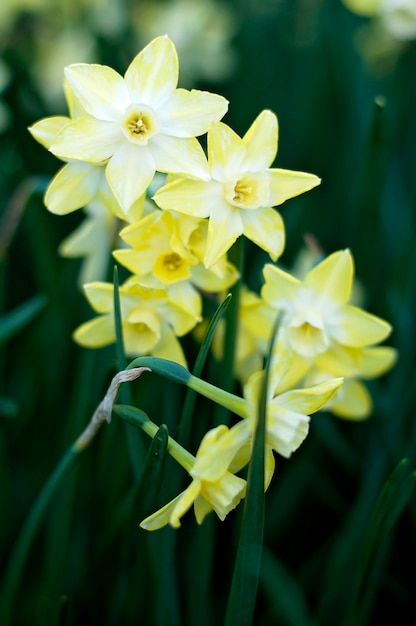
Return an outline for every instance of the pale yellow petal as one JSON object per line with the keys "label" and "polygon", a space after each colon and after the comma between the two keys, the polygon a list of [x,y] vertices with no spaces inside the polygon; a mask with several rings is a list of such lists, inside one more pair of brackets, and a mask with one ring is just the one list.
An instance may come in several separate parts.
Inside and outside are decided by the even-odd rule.
{"label": "pale yellow petal", "polygon": [[65,77],[70,89],[81,104],[87,113],[100,120],[117,121],[121,112],[131,103],[126,86],[122,77],[114,70],[107,66],[95,64],[73,64],[65,69]]}
{"label": "pale yellow petal", "polygon": [[359,348],[369,346],[383,341],[391,332],[391,325],[385,321],[378,317],[356,307],[346,305],[339,310],[334,318],[331,322],[330,331],[332,336],[339,342],[345,345]]}
{"label": "pale yellow petal", "polygon": [[169,173],[193,176],[200,179],[209,180],[209,173],[208,164],[202,148],[197,139],[193,138],[180,138],[161,134],[157,134],[151,140],[148,146],[153,158],[157,170],[164,173]]}
{"label": "pale yellow petal", "polygon": [[317,296],[322,297],[331,302],[342,304],[346,303],[350,297],[353,283],[354,269],[353,260],[349,249],[333,253],[327,257],[320,263],[313,268],[307,275],[304,282],[305,286],[311,288]]}
{"label": "pale yellow petal", "polygon": [[101,174],[100,168],[88,163],[74,161],[67,164],[61,168],[52,180],[47,189],[44,200],[46,207],[53,213],[59,215],[64,215],[85,206],[90,201],[97,189]]}
{"label": "pale yellow petal", "polygon": [[107,315],[102,315],[87,322],[78,327],[73,334],[73,339],[81,346],[92,348],[98,348],[103,347],[112,343],[115,341],[115,328],[114,317],[111,313]]}
{"label": "pale yellow petal", "polygon": [[209,222],[207,243],[204,263],[207,268],[212,267],[231,247],[236,240],[243,232],[243,225],[240,212],[235,210],[231,207],[226,206],[224,210],[219,210],[217,206],[212,213]]}
{"label": "pale yellow petal", "polygon": [[155,165],[152,156],[147,147],[137,146],[127,142],[114,153],[106,168],[106,178],[113,192],[121,207],[126,214],[130,208],[145,192],[153,177],[155,172]]}
{"label": "pale yellow petal", "polygon": [[289,304],[296,298],[298,290],[301,285],[299,280],[290,274],[271,264],[266,264],[263,269],[263,274],[265,282],[261,290],[261,297],[271,306],[278,308]]}
{"label": "pale yellow petal", "polygon": [[357,420],[361,420],[367,418],[371,414],[373,403],[370,395],[364,384],[359,381],[346,379],[343,386],[331,402],[328,408],[333,414],[344,419]]}
{"label": "pale yellow petal", "polygon": [[194,90],[190,91],[183,89],[177,89],[160,112],[158,119],[160,126],[160,132],[178,137],[194,137],[204,134],[209,128],[211,122],[217,122],[223,117],[227,110],[228,106],[227,100],[221,96],[204,91]]}
{"label": "pale yellow petal", "polygon": [[279,407],[282,406],[292,411],[308,415],[312,414],[321,409],[327,403],[331,400],[343,383],[344,378],[334,378],[309,388],[290,390],[279,395],[275,400]]}
{"label": "pale yellow petal", "polygon": [[181,493],[175,498],[160,509],[151,515],[147,517],[140,523],[140,527],[146,530],[152,531],[153,530],[157,530],[170,523],[171,516],[174,511],[177,504],[182,499],[183,493]]}
{"label": "pale yellow petal", "polygon": [[171,40],[166,36],[161,36],[152,41],[134,58],[125,74],[125,82],[132,102],[148,104],[157,110],[174,93],[178,80],[178,62],[176,50]]}
{"label": "pale yellow petal", "polygon": [[152,356],[173,361],[187,368],[187,360],[181,345],[178,339],[169,327],[166,324],[162,329],[162,338],[152,350]]}
{"label": "pale yellow petal", "polygon": [[99,313],[108,313],[113,312],[113,285],[110,283],[97,281],[84,285],[85,294],[90,304],[95,311]]}
{"label": "pale yellow petal", "polygon": [[278,123],[276,115],[268,110],[264,110],[256,119],[243,137],[247,152],[244,161],[244,170],[254,172],[270,167],[276,157],[278,141]]}
{"label": "pale yellow petal", "polygon": [[112,122],[103,121],[88,117],[80,117],[65,126],[62,130],[55,138],[50,148],[51,152],[58,157],[88,161],[94,163],[100,163],[107,160],[117,149],[121,145],[126,142],[125,138],[122,133],[120,127]]}
{"label": "pale yellow petal", "polygon": [[301,194],[315,187],[320,184],[321,180],[315,175],[302,172],[280,169],[269,169],[270,181],[270,205],[275,206],[279,205],[291,198]]}
{"label": "pale yellow petal", "polygon": [[261,208],[256,210],[241,210],[241,217],[243,224],[243,232],[246,237],[255,243],[269,254],[274,261],[282,254],[285,241],[285,236],[283,220],[278,212],[271,208]]}
{"label": "pale yellow petal", "polygon": [[227,206],[223,197],[222,186],[215,181],[201,181],[182,178],[169,183],[160,189],[158,191],[153,198],[157,205],[163,209],[168,210],[172,210],[199,218],[207,218],[211,213],[212,207],[219,204]]}
{"label": "pale yellow petal", "polygon": [[395,364],[398,357],[398,352],[395,348],[388,346],[379,346],[375,347],[370,347],[363,350],[361,362],[360,375],[364,378],[372,378],[380,376],[387,372]]}
{"label": "pale yellow petal", "polygon": [[212,177],[216,180],[221,182],[225,182],[241,173],[241,168],[246,152],[246,147],[243,141],[230,127],[220,121],[212,124],[208,133],[208,160],[211,170]]}
{"label": "pale yellow petal", "polygon": [[31,126],[28,130],[37,141],[46,148],[49,149],[56,136],[67,124],[71,122],[71,118],[64,116],[53,116],[51,117],[43,118]]}

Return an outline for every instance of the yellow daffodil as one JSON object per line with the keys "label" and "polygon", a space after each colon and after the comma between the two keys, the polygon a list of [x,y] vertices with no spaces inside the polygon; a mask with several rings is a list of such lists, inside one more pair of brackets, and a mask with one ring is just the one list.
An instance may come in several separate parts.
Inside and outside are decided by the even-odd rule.
{"label": "yellow daffodil", "polygon": [[206,226],[201,219],[183,215],[175,212],[161,211],[157,209],[136,223],[129,226],[120,233],[121,238],[133,248],[114,251],[114,255],[117,260],[150,286],[166,288],[172,297],[180,302],[186,298],[186,294],[182,293],[184,286],[184,281],[188,281],[198,289],[209,292],[217,292],[229,288],[238,278],[238,271],[223,257],[212,269],[206,269],[200,260],[202,241],[206,239]]}
{"label": "yellow daffodil", "polygon": [[283,312],[282,326],[292,349],[304,358],[313,359],[329,350],[334,343],[353,348],[361,348],[379,343],[389,335],[391,327],[387,322],[356,307],[348,304],[351,294],[354,273],[353,260],[349,250],[333,253],[309,271],[303,281],[297,279],[290,274],[270,264],[266,264],[263,271],[265,282],[260,294],[269,305]]}
{"label": "yellow daffodil", "polygon": [[210,179],[204,181],[185,178],[175,180],[159,190],[153,198],[162,209],[172,210],[202,218],[209,218],[208,239],[204,262],[207,267],[214,265],[227,251],[238,237],[243,234],[269,253],[275,261],[284,248],[284,228],[281,216],[273,207],[318,185],[320,181],[316,176],[300,172],[269,168],[277,154],[278,131],[277,117],[270,111],[262,111],[242,139],[224,123],[213,123],[208,132],[208,158]]}
{"label": "yellow daffodil", "polygon": [[[156,289],[141,285],[133,276],[119,288],[122,325],[126,352],[130,357],[148,354],[171,360],[186,366],[186,360],[177,337],[184,336],[200,321],[201,307],[200,298],[185,301],[182,307],[170,300],[166,291],[162,289]],[[113,298],[113,285],[109,283],[97,282],[85,285],[86,295],[93,309],[101,315],[83,324],[75,331],[74,338],[79,344],[86,347],[97,348],[113,343],[115,339],[115,328]]]}
{"label": "yellow daffodil", "polygon": [[[330,379],[320,384],[305,388],[282,390],[282,382],[291,366],[291,355],[284,346],[284,341],[280,341],[278,349],[275,353],[275,360],[269,371],[269,378],[266,414],[266,445],[281,455],[287,458],[298,448],[307,436],[309,428],[310,415],[319,410],[328,403],[342,385],[344,379],[340,377]],[[253,374],[244,387],[243,391],[247,404],[247,427],[252,431],[257,421],[257,416],[264,372],[260,371]]]}
{"label": "yellow daffodil", "polygon": [[110,67],[91,64],[75,64],[66,68],[65,75],[69,88],[86,112],[66,125],[56,137],[50,149],[56,156],[99,164],[106,163],[106,176],[110,186],[124,212],[145,192],[156,171],[177,173],[209,178],[203,150],[195,137],[206,132],[211,122],[220,120],[227,110],[228,102],[219,95],[193,90],[177,89],[178,73],[178,62],[175,48],[168,36],[155,39],[135,57],[123,77]]}
{"label": "yellow daffodil", "polygon": [[316,384],[335,376],[344,376],[345,380],[341,389],[325,408],[331,411],[334,415],[347,419],[363,419],[369,416],[372,410],[372,401],[370,393],[362,380],[369,380],[383,375],[393,366],[397,359],[397,352],[394,348],[387,346],[374,346],[362,348],[348,348],[340,345],[334,344],[328,352],[318,356],[302,381],[304,385]]}
{"label": "yellow daffodil", "polygon": [[197,522],[201,524],[206,515],[213,510],[221,520],[224,520],[227,514],[234,509],[245,495],[246,487],[246,481],[236,476],[225,468],[219,468],[217,461],[217,451],[221,447],[222,439],[228,431],[227,426],[221,425],[206,433],[200,445],[195,458],[191,464],[186,464],[186,468],[192,478],[191,484],[177,497],[159,510],[142,521],[140,526],[147,530],[156,530],[168,524],[177,529],[181,524],[180,519],[194,504],[194,510]]}

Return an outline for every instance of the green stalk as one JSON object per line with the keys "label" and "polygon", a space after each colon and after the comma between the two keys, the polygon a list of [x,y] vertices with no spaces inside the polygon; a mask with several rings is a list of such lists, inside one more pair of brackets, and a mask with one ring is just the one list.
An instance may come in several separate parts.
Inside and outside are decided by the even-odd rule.
{"label": "green stalk", "polygon": [[[220,378],[222,388],[227,391],[232,392],[234,388],[234,366],[239,318],[240,298],[244,265],[244,254],[243,237],[239,237],[231,249],[229,255],[229,260],[237,267],[240,276],[237,282],[231,289],[232,298],[225,315],[225,331],[223,349],[223,357],[220,366]],[[229,410],[225,405],[217,406],[214,416],[214,426],[221,424],[227,424],[229,421]]]}

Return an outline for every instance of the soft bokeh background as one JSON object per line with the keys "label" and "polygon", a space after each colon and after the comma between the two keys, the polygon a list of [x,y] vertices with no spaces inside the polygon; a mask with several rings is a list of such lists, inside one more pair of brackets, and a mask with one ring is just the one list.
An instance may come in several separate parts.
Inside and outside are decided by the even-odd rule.
{"label": "soft bokeh background", "polygon": [[[148,0],[2,0],[0,8],[0,207],[1,319],[8,322],[15,308],[27,304],[34,315],[6,341],[1,334],[0,426],[0,508],[1,564],[3,569],[24,520],[42,485],[97,406],[116,362],[112,348],[93,352],[76,347],[70,338],[74,328],[92,315],[78,287],[79,260],[60,258],[56,248],[81,220],[79,214],[57,218],[43,207],[41,194],[60,164],[30,137],[26,126],[47,115],[66,113],[62,90],[63,66],[79,61],[106,63],[123,73],[133,56],[156,35],[168,33],[178,48],[182,86],[208,89],[226,96],[231,103],[225,121],[242,134],[261,110],[268,107],[278,114],[280,129],[278,167],[313,172],[322,178],[321,186],[281,207],[287,230],[287,247],[281,262],[290,267],[309,232],[327,253],[349,246],[354,256],[366,308],[390,321],[395,329],[389,341],[401,354],[392,373],[371,384],[375,411],[370,419],[359,423],[343,422],[328,414],[313,416],[309,438],[290,461],[281,460],[266,499],[265,547],[255,623],[292,625],[375,624],[388,619],[405,626],[415,624],[414,571],[416,512],[413,493],[398,484],[384,519],[374,518],[374,505],[391,471],[406,457],[409,471],[415,468],[416,160],[416,31],[403,30],[375,9],[355,14],[338,0]],[[137,526],[144,512],[139,493],[131,506],[135,482],[122,428],[116,422],[102,432],[58,490],[26,561],[13,614],[13,624],[173,624],[221,624],[228,593],[241,512],[232,513],[224,523],[208,518],[200,529],[190,514],[179,531],[165,530],[149,536]],[[155,421],[174,425],[183,393],[171,385],[157,381],[138,391],[136,401],[147,408]],[[348,612],[368,528],[376,523],[370,566],[366,572],[363,614],[352,617]],[[258,287],[264,254],[251,252],[245,271],[251,288]],[[200,431],[209,425],[212,405],[200,403],[197,415]],[[153,506],[163,504],[169,496],[163,486]]]}

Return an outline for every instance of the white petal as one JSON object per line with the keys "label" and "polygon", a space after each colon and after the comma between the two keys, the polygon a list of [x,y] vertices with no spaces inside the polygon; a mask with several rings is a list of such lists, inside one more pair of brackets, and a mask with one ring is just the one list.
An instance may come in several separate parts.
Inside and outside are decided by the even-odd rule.
{"label": "white petal", "polygon": [[126,214],[134,202],[139,199],[146,190],[154,175],[155,171],[155,165],[151,153],[146,147],[138,146],[125,142],[112,157],[109,162],[106,169],[106,174],[107,180],[114,194],[123,210]]}
{"label": "white petal", "polygon": [[50,151],[57,156],[72,159],[76,159],[96,163],[100,163],[107,160],[117,149],[120,145],[126,141],[118,125],[111,122],[102,121],[87,117],[81,117],[68,124],[56,137],[51,146]]}
{"label": "white petal", "polygon": [[190,175],[205,180],[209,180],[209,170],[207,160],[200,144],[195,138],[179,138],[161,134],[156,134],[149,143],[149,149],[152,153],[157,170],[164,173],[169,173],[186,175]]}
{"label": "white petal", "polygon": [[161,132],[179,137],[196,137],[208,131],[211,122],[217,122],[223,117],[227,110],[228,104],[227,100],[221,96],[207,92],[195,90],[189,91],[182,89],[177,89],[160,112],[159,121],[161,125]]}
{"label": "white petal", "polygon": [[135,58],[131,63],[125,74],[125,82],[132,102],[147,104],[156,109],[162,106],[167,99],[171,97],[176,87],[178,80],[178,62],[176,50],[171,40],[166,35],[155,39],[146,46]]}
{"label": "white petal", "polygon": [[75,64],[65,68],[65,76],[70,89],[87,112],[94,117],[101,120],[105,120],[116,121],[121,113],[130,103],[128,92],[123,79],[117,72],[110,67],[96,64]]}

